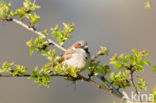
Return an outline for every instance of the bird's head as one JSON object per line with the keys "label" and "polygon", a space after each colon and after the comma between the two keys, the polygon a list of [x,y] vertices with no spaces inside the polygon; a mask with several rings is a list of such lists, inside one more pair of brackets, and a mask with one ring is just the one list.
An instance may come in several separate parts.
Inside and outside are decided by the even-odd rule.
{"label": "bird's head", "polygon": [[73,44],[73,49],[75,49],[79,48],[85,50],[87,53],[88,51],[88,45],[86,41],[79,41]]}

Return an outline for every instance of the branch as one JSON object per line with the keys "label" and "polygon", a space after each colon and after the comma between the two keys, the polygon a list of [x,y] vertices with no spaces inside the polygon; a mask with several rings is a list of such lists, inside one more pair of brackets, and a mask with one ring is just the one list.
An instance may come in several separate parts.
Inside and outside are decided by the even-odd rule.
{"label": "branch", "polygon": [[[131,71],[130,72],[130,80],[136,94],[139,95],[139,93],[137,87],[134,82],[133,73],[135,72]],[[143,102],[141,97],[139,97],[141,103]]]}
{"label": "branch", "polygon": [[[30,74],[20,75],[13,76],[12,74],[7,75],[3,74],[0,74],[0,77],[27,77],[32,76]],[[54,74],[49,75],[52,77],[59,76],[64,77],[68,75],[66,75]]]}
{"label": "branch", "polygon": [[[49,39],[42,33],[33,28],[31,28],[27,25],[21,21],[16,19],[7,19],[7,21],[11,21],[21,26],[30,31],[31,31],[36,34],[43,37],[44,38],[48,40],[49,44],[52,44],[61,50],[65,52],[66,50],[66,49],[55,42],[50,39]],[[94,56],[92,57],[91,62],[93,62],[100,56],[105,54],[98,54],[97,52],[96,56]]]}
{"label": "branch", "polygon": [[92,56],[91,61],[92,62],[96,61],[96,59],[100,56],[107,55],[105,53],[101,53],[97,52],[95,56]]}
{"label": "branch", "polygon": [[123,95],[119,90],[119,89],[113,86],[104,76],[100,75],[98,75],[97,78],[98,78],[102,81],[108,84],[106,84],[106,85],[109,90],[113,93],[117,95],[118,97],[122,98],[123,96]]}
{"label": "branch", "polygon": [[91,62],[93,62],[101,55],[95,54],[97,55],[93,56],[92,55]]}
{"label": "branch", "polygon": [[[116,88],[109,83],[108,84],[106,88],[106,86],[102,86],[97,83],[89,78],[87,78],[79,74],[77,78],[72,78],[75,80],[82,80],[86,82],[90,83],[100,89],[102,89],[119,98],[120,100],[123,96],[123,94]],[[50,39],[47,38],[43,33],[36,30],[35,28],[31,27],[30,27],[21,21],[16,19],[10,19],[7,21],[11,21],[21,26],[30,31],[31,31],[36,34],[43,37],[43,38],[47,39],[50,44],[52,44],[58,48],[63,51],[66,51],[66,49],[61,46]],[[30,74],[20,75],[13,76],[12,74],[6,75],[4,75],[0,74],[0,77],[27,77],[31,76]],[[98,54],[97,52],[96,56],[93,56],[91,60],[91,62],[93,62],[100,56],[105,54]],[[61,77],[69,77],[68,75],[52,74],[49,76],[54,77],[58,76]],[[102,81],[108,82],[109,81],[104,78],[105,77],[100,77]]]}
{"label": "branch", "polygon": [[130,80],[135,92],[136,92],[137,96],[139,93],[136,86],[134,82],[133,73],[135,72],[130,71]]}
{"label": "branch", "polygon": [[[13,20],[9,20],[23,27],[28,30],[33,32],[34,33],[40,36],[41,36],[49,41],[49,43],[51,43],[55,46],[63,51],[66,51],[66,49],[61,46],[50,39],[47,38],[44,34],[40,32],[35,29],[29,27],[29,26],[22,22],[16,19],[11,19]],[[116,91],[118,90],[113,89],[109,87],[109,88],[99,85],[99,84],[92,80],[87,78],[80,75],[79,76],[79,77],[74,79],[78,80],[82,80],[90,83],[94,85],[98,88],[102,89],[114,95],[119,98],[122,98],[123,94],[122,96],[122,93],[118,93]],[[30,74],[20,75],[15,76],[11,75],[4,75],[0,74],[0,77],[27,77],[32,76]],[[49,76],[53,77],[55,76],[59,76],[68,77],[65,75],[52,74]],[[101,56],[97,54],[95,57],[93,57],[91,61],[93,62],[94,61],[98,58],[97,57]]]}
{"label": "branch", "polygon": [[[102,89],[117,97],[120,99],[121,99],[123,95],[121,94],[123,93],[121,93],[114,92],[118,90],[113,91],[115,90],[113,89],[111,89],[104,86],[102,86],[97,83],[89,78],[87,78],[79,74],[78,75],[76,78],[72,77],[75,81],[76,80],[82,80],[91,84],[95,86],[100,89]],[[0,77],[27,77],[32,76],[30,74],[20,75],[13,76],[12,74],[7,75],[3,74],[0,74]],[[53,74],[49,75],[52,77],[70,77],[72,76],[67,75]]]}
{"label": "branch", "polygon": [[30,31],[31,31],[36,34],[43,37],[43,38],[47,39],[50,44],[52,44],[63,51],[66,51],[66,49],[61,46],[50,39],[49,39],[42,33],[34,29],[29,27],[29,26],[22,22],[16,19],[11,19],[9,20],[21,26]]}

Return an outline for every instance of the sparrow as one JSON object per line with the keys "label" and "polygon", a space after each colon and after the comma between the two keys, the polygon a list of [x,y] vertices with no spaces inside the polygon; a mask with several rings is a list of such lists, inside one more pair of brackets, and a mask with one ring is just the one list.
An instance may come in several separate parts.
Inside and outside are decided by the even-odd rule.
{"label": "sparrow", "polygon": [[90,58],[90,52],[88,50],[88,45],[86,41],[79,41],[75,43],[70,47],[68,48],[66,52],[62,55],[61,59],[63,63],[63,64],[65,67],[69,66],[73,67],[77,69],[81,72],[86,69],[89,65],[91,59]]}

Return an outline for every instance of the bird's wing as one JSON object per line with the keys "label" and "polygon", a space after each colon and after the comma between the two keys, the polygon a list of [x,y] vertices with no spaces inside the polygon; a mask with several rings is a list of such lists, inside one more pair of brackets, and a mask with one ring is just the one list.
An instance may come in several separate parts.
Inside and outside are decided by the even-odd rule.
{"label": "bird's wing", "polygon": [[70,59],[72,56],[72,54],[76,51],[71,50],[70,51],[66,51],[62,57],[61,58],[62,62],[63,61]]}

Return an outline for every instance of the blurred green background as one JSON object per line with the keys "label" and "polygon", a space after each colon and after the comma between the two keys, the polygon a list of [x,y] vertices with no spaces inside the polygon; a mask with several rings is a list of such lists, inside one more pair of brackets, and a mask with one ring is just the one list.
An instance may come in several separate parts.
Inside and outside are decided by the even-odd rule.
{"label": "blurred green background", "polygon": [[[151,52],[149,58],[152,64],[155,65],[156,55],[155,39],[156,37],[156,13],[155,15],[156,7],[156,1],[152,0],[152,9],[144,9],[144,0],[37,0],[37,4],[41,5],[41,9],[37,11],[41,18],[37,25],[37,29],[41,31],[47,28],[53,27],[57,24],[62,24],[62,22],[70,23],[75,22],[75,31],[71,40],[67,41],[65,47],[67,47],[79,40],[85,40],[88,42],[90,49],[89,49],[92,55],[96,53],[101,45],[108,47],[110,53],[108,57],[99,58],[102,62],[107,64],[109,62],[109,58],[115,53],[131,53],[131,49],[136,48],[140,50],[144,49],[144,48]],[[24,78],[0,78],[0,103],[110,103],[114,100],[120,103],[120,101],[108,93],[82,81],[76,82],[76,87],[69,82],[57,77],[58,78],[53,78],[49,89],[45,87],[40,87],[31,80]],[[0,22],[0,61],[1,63],[6,60],[10,62],[14,61],[15,63],[24,65],[30,68],[30,72],[35,66],[42,66],[48,62],[45,58],[36,53],[31,56],[29,54],[29,49],[24,42],[28,41],[32,37],[37,37],[36,35],[13,23],[9,22]],[[148,84],[148,89],[151,89],[155,86],[156,82],[154,78],[156,77],[151,71],[151,68],[146,68],[145,72],[138,74],[144,77]],[[21,6],[22,6],[22,0],[10,0],[13,4],[13,10]],[[128,92],[132,89],[130,88],[126,91]],[[61,54],[60,50],[58,53]],[[83,73],[84,75],[87,71]]]}

